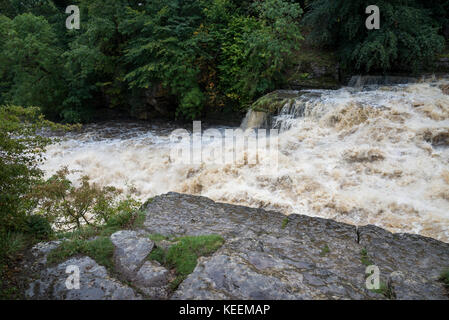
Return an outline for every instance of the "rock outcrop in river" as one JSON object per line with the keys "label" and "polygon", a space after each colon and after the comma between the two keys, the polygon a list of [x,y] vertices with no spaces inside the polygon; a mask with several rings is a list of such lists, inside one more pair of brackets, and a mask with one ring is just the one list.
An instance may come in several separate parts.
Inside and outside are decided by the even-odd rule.
{"label": "rock outcrop in river", "polygon": [[[33,259],[27,267],[35,270],[35,279],[30,282],[26,295],[31,299],[300,299],[448,299],[448,292],[439,278],[442,271],[449,266],[449,244],[421,236],[409,234],[394,234],[374,226],[358,227],[325,219],[293,214],[287,217],[281,213],[215,202],[207,198],[173,193],[156,197],[145,206],[146,216],[143,227],[139,230],[125,230],[114,233],[111,237],[115,249],[113,275],[88,256],[76,256],[58,265],[47,265],[45,256],[59,245],[60,241],[40,244],[32,249]],[[196,268],[175,290],[170,288],[173,270],[168,270],[158,263],[147,258],[151,251],[174,245],[171,241],[149,239],[150,233],[174,237],[219,234],[224,240],[224,244],[213,254],[199,258]],[[375,265],[380,269],[381,289],[376,291],[366,290],[365,273],[367,265]],[[70,265],[78,266],[80,271],[80,288],[68,290],[66,284],[68,275],[65,268]]]}

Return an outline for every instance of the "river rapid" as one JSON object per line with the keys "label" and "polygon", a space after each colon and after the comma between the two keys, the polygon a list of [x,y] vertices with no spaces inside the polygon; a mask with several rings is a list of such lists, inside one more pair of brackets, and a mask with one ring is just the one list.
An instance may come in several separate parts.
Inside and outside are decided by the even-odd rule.
{"label": "river rapid", "polygon": [[[326,218],[357,225],[375,224],[394,232],[416,233],[449,242],[449,95],[444,94],[441,87],[449,84],[446,80],[413,84],[356,88],[348,87],[337,90],[314,90],[299,92],[295,102],[286,104],[279,114],[270,120],[271,127],[279,129],[277,158],[271,153],[264,154],[256,164],[245,160],[231,163],[181,163],[173,161],[171,151],[174,143],[170,139],[171,132],[176,129],[174,125],[116,122],[87,125],[80,132],[67,134],[62,141],[49,147],[42,167],[48,177],[63,166],[78,171],[69,176],[75,181],[78,176],[86,174],[99,185],[111,185],[130,192],[142,200],[171,191],[205,196],[217,201],[280,211],[287,215],[295,213]],[[222,145],[219,140],[202,146],[210,157],[220,153],[212,151]],[[236,150],[237,157],[248,159],[256,149]],[[255,119],[252,127],[260,126],[261,117],[248,114],[244,123],[248,126],[248,119]]]}

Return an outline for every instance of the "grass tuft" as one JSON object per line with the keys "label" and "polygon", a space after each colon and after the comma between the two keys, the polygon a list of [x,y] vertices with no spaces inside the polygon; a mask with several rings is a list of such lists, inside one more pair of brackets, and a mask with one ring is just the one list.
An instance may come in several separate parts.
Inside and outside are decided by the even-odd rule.
{"label": "grass tuft", "polygon": [[161,248],[158,247],[153,249],[148,257],[150,260],[154,260],[158,262],[162,265],[165,265],[166,263],[166,252]]}
{"label": "grass tuft", "polygon": [[287,217],[283,219],[282,222],[281,229],[285,229],[289,221],[288,217]]}
{"label": "grass tuft", "polygon": [[380,282],[380,288],[378,289],[371,289],[369,290],[375,293],[380,294],[389,299],[394,299],[394,294],[391,289],[385,282],[381,281]]}
{"label": "grass tuft", "polygon": [[18,264],[16,260],[18,256],[24,249],[30,241],[25,234],[9,232],[10,233],[0,233],[0,300],[22,299],[21,293],[18,287],[18,283],[16,277]]}
{"label": "grass tuft", "polygon": [[449,268],[445,270],[441,273],[439,280],[440,279],[445,285],[445,286],[449,288]]}
{"label": "grass tuft", "polygon": [[[166,251],[161,248],[157,248],[153,249],[148,258],[157,261],[168,268],[173,269],[176,274],[176,278],[171,282],[170,286],[172,290],[175,290],[179,285],[195,268],[197,264],[197,259],[202,256],[210,255],[222,246],[224,242],[223,238],[218,235],[204,235],[200,236],[187,236],[174,239],[175,243]],[[151,237],[166,240],[168,237],[157,235],[152,235]]]}
{"label": "grass tuft", "polygon": [[113,257],[114,247],[109,237],[99,237],[91,241],[79,239],[64,241],[60,246],[53,250],[48,255],[47,260],[50,264],[62,262],[75,255],[85,255],[90,257],[95,260],[99,264],[104,266],[110,270],[113,268]]}
{"label": "grass tuft", "polygon": [[321,249],[320,256],[323,257],[329,253],[330,251],[330,249],[328,245],[326,243]]}
{"label": "grass tuft", "polygon": [[24,249],[27,243],[27,240],[25,235],[21,233],[14,233],[10,232],[5,234],[0,235],[0,262],[4,261],[4,260],[13,258],[17,253]]}
{"label": "grass tuft", "polygon": [[168,249],[167,254],[167,264],[175,268],[178,274],[183,275],[187,275],[191,273],[196,266],[198,257],[208,255],[214,252],[223,245],[224,241],[219,235],[207,235],[203,236],[189,236],[176,239],[179,242]]}
{"label": "grass tuft", "polygon": [[167,236],[166,236],[159,234],[153,234],[149,235],[150,240],[155,241],[153,242],[165,241],[163,240],[168,240],[171,239]]}
{"label": "grass tuft", "polygon": [[368,256],[368,253],[366,249],[364,248],[360,251],[361,257],[361,261],[363,265],[368,266],[373,265],[373,263]]}
{"label": "grass tuft", "polygon": [[[86,255],[92,258],[99,264],[105,266],[108,270],[112,270],[113,266],[113,254],[114,248],[110,238],[112,234],[120,230],[127,229],[134,229],[142,226],[145,218],[145,211],[139,210],[134,212],[124,211],[113,216],[102,226],[86,225],[72,232],[59,233],[56,237],[66,240],[58,247],[50,252],[47,259],[48,263],[59,263],[75,255]],[[88,240],[96,237],[95,240]]]}

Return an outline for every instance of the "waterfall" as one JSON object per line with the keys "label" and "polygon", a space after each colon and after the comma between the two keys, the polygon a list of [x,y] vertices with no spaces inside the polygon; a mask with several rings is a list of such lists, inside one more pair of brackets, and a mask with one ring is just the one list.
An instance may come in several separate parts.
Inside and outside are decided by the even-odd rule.
{"label": "waterfall", "polygon": [[260,128],[267,125],[267,115],[265,112],[261,112],[252,110],[249,110],[246,115],[242,122],[241,126],[241,130],[254,129]]}
{"label": "waterfall", "polygon": [[[190,164],[174,163],[171,158],[171,142],[168,134],[173,128],[130,126],[124,123],[89,126],[82,133],[70,135],[64,140],[48,148],[46,161],[42,167],[48,176],[64,165],[89,176],[100,185],[111,185],[125,190],[133,190],[134,195],[144,200],[150,197],[172,191],[206,196],[218,201],[281,211],[286,214],[296,213],[326,218],[357,225],[375,224],[394,232],[412,232],[449,242],[449,96],[442,91],[449,83],[444,80],[402,84],[348,87],[337,90],[313,90],[303,91],[292,97],[270,118],[264,112],[250,111],[242,124],[242,128],[256,128],[265,126],[279,129],[279,154],[263,154],[256,163],[249,163],[246,159],[254,158],[255,149],[238,150],[236,162],[224,164]],[[210,159],[221,156],[222,140],[214,141],[204,145],[204,154]],[[225,150],[226,154],[233,151],[231,147]]]}
{"label": "waterfall", "polygon": [[418,79],[413,77],[391,76],[363,76],[360,75],[356,76],[352,76],[348,84],[349,87],[360,87],[372,85],[389,85],[406,84],[410,84],[417,83]]}

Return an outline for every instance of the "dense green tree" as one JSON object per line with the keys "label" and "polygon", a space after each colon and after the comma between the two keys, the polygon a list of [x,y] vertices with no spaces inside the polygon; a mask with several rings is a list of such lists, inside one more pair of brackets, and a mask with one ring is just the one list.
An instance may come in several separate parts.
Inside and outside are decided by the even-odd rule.
{"label": "dense green tree", "polygon": [[377,1],[376,5],[381,9],[381,28],[377,30],[368,30],[365,26],[365,8],[373,3],[367,0],[316,0],[311,3],[311,8],[305,19],[305,24],[312,30],[309,39],[312,43],[337,49],[339,53],[344,68],[360,71],[388,71],[393,69],[400,70],[416,70],[432,60],[436,52],[440,51],[444,45],[444,38],[438,34],[440,27],[431,17],[429,12],[417,0],[409,0]]}
{"label": "dense green tree", "polygon": [[[199,118],[210,110],[243,110],[256,98],[282,85],[284,74],[298,51],[302,38],[300,25],[303,9],[307,13],[303,22],[309,42],[338,52],[342,67],[351,72],[380,72],[417,70],[427,64],[444,45],[443,35],[449,33],[449,0],[381,0],[376,3],[381,9],[381,29],[368,31],[365,27],[365,7],[373,3],[366,0],[138,0],[5,0],[0,3],[0,104],[10,103],[26,106],[38,106],[51,119],[69,122],[85,122],[94,120],[99,110],[110,108],[130,114],[149,103],[148,96],[161,91],[173,104],[179,118],[190,119]],[[67,31],[65,8],[72,4],[79,5],[81,12],[81,29]]]}
{"label": "dense green tree", "polygon": [[193,0],[158,0],[146,2],[141,9],[129,9],[127,19],[121,24],[121,32],[130,39],[125,53],[125,57],[130,69],[125,78],[129,82],[131,87],[142,88],[148,88],[160,84],[170,89],[172,93],[178,96],[181,113],[195,117],[200,113],[203,105],[204,95],[198,86],[199,68],[195,63],[196,59],[205,54],[202,44],[206,39],[195,34],[202,21],[203,8],[201,2]]}
{"label": "dense green tree", "polygon": [[231,16],[229,23],[217,33],[223,34],[221,48],[222,60],[218,67],[221,72],[222,89],[228,96],[238,98],[245,107],[255,97],[274,89],[277,82],[281,80],[282,73],[292,57],[294,51],[299,49],[299,42],[302,38],[298,25],[298,21],[302,11],[299,5],[287,1],[277,0],[269,0],[261,2],[255,2],[252,6],[252,16]]}
{"label": "dense green tree", "polygon": [[3,88],[2,100],[9,103],[26,106],[36,105],[41,107],[46,114],[54,118],[58,116],[60,110],[61,100],[65,94],[65,88],[63,78],[62,65],[60,57],[63,52],[57,45],[57,38],[55,32],[45,18],[26,13],[10,19],[4,16],[0,16],[0,33],[2,37],[0,41],[0,75],[5,82],[1,84]]}
{"label": "dense green tree", "polygon": [[81,13],[82,17],[81,30],[75,30],[68,32],[74,36],[63,56],[65,63],[64,69],[68,85],[68,93],[63,102],[64,109],[61,115],[68,122],[84,122],[92,120],[95,110],[103,106],[116,107],[122,107],[125,103],[127,84],[123,81],[124,73],[123,64],[121,64],[122,48],[124,40],[118,29],[120,23],[128,5],[128,1],[120,0],[102,0],[88,1],[82,0],[79,4],[83,9]]}
{"label": "dense green tree", "polygon": [[31,13],[37,16],[42,16],[49,17],[55,14],[57,8],[53,0],[7,0],[0,3],[1,14],[8,16],[10,18],[26,13]]}
{"label": "dense green tree", "polygon": [[244,11],[233,2],[221,0],[205,1],[191,1],[171,0],[146,2],[142,9],[129,10],[127,18],[121,26],[121,30],[130,40],[125,55],[130,71],[125,77],[132,87],[145,88],[160,84],[168,88],[179,100],[179,114],[192,118],[198,117],[205,105],[215,103],[222,105],[229,100],[245,106],[256,96],[274,88],[275,83],[301,38],[298,26],[298,19],[301,13],[299,5],[283,0],[271,0],[250,2]]}
{"label": "dense green tree", "polygon": [[50,140],[37,134],[37,130],[51,124],[47,121],[45,121],[38,108],[32,107],[26,108],[14,106],[0,106],[0,224],[0,234],[4,234],[10,231],[23,231],[27,216],[30,212],[31,204],[26,198],[33,186],[38,182],[42,175],[42,171],[38,167],[39,163],[42,159],[42,152]]}

